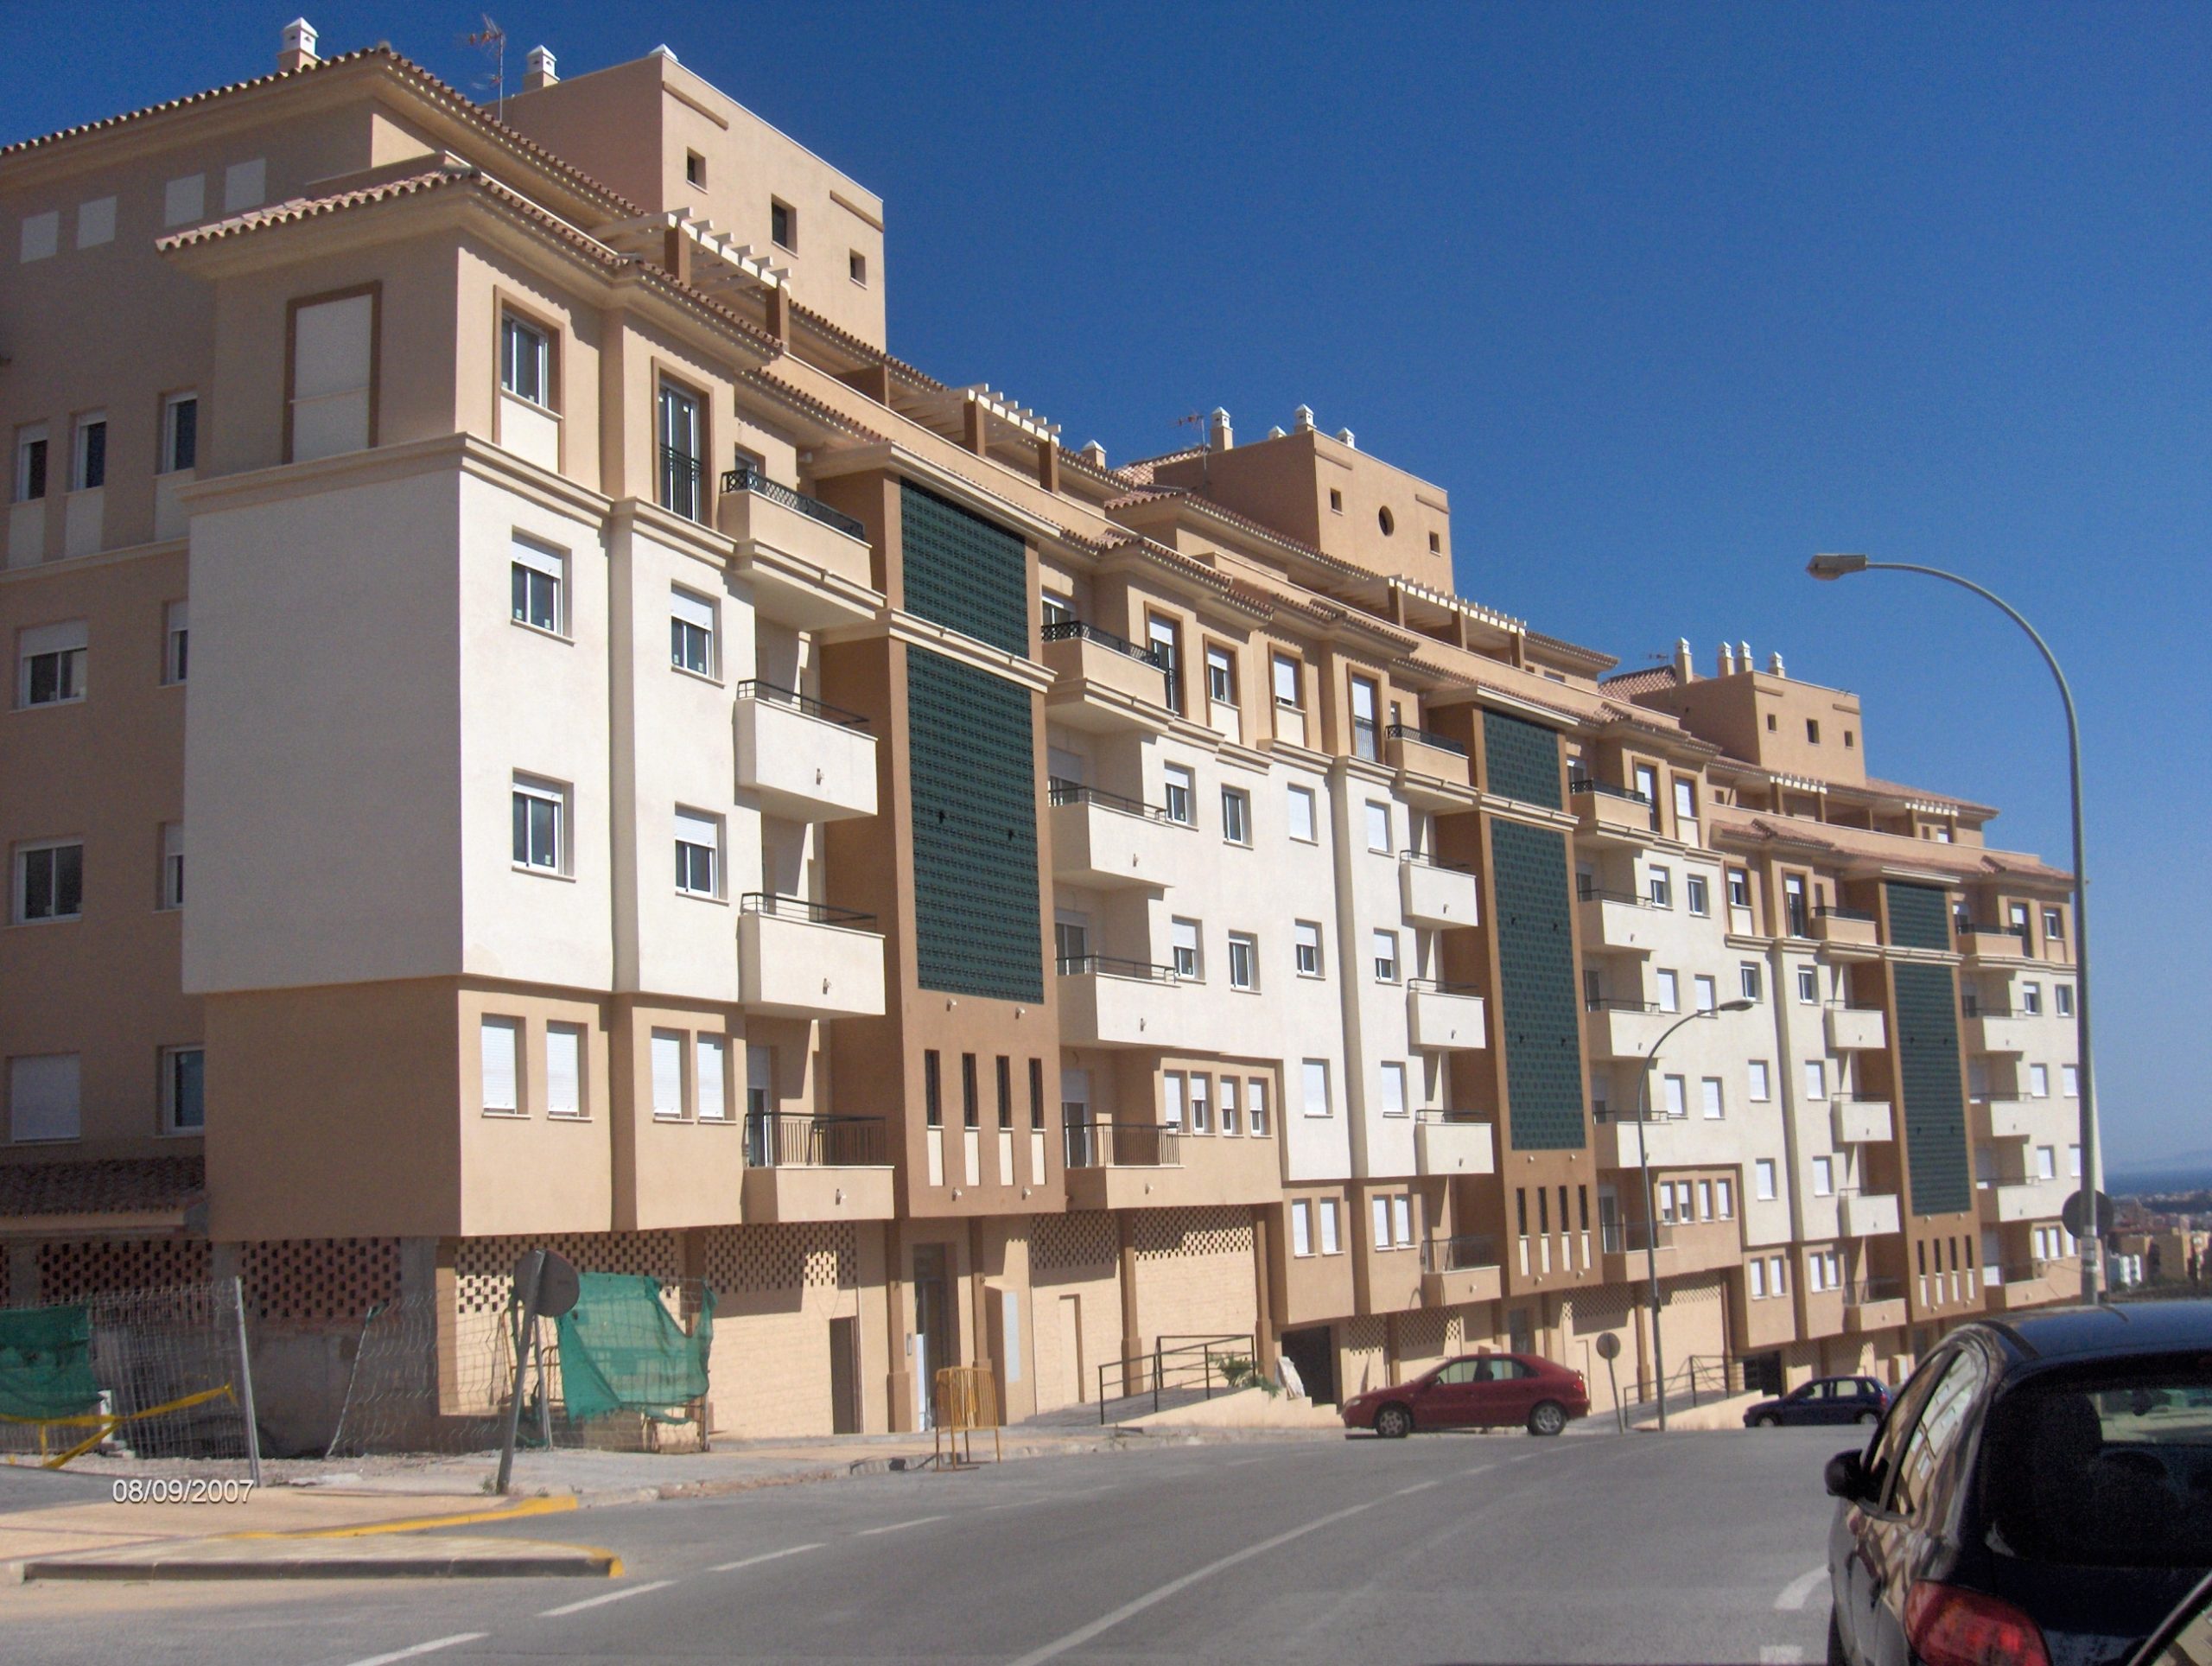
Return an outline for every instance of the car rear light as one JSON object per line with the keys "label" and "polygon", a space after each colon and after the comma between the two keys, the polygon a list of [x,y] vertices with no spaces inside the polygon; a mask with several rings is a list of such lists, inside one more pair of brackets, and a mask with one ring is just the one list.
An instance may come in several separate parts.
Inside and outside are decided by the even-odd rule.
{"label": "car rear light", "polygon": [[1927,1666],[2050,1666],[2049,1653],[2038,1625],[2021,1611],[1992,1596],[1925,1580],[1912,1586],[1904,1609],[1905,1634],[1914,1656]]}

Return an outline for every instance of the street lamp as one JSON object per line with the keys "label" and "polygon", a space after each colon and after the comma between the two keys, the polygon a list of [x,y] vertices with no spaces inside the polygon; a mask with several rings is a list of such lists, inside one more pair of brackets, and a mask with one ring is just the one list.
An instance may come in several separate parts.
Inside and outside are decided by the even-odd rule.
{"label": "street lamp", "polygon": [[1808,575],[1829,582],[1868,569],[1917,573],[1948,582],[1974,593],[2002,611],[2033,641],[2057,685],[2066,719],[2071,817],[2079,1138],[2082,1160],[2083,1223],[2089,1230],[2081,1237],[2081,1298],[2093,1304],[2101,1300],[2101,1238],[2095,1200],[2101,1195],[2101,1159],[2095,1110],[2091,1044],[2091,1007],[2080,734],[2075,703],[2061,666],[2044,639],[2018,612],[1983,586],[1944,569],[1918,564],[1872,561],[1861,554],[1819,554],[1808,563]]}
{"label": "street lamp", "polygon": [[1644,1126],[1649,1119],[1649,1078],[1667,1040],[1679,1029],[1695,1021],[1750,1009],[1754,1003],[1745,998],[1719,1003],[1715,1008],[1692,1011],[1665,1030],[1648,1052],[1640,1071],[1637,1121],[1639,1167],[1643,1192],[1648,1281],[1651,1314],[1652,1350],[1660,1430],[1666,1429],[1665,1377],[1661,1338],[1661,1298],[1656,1259],[1656,1220]]}

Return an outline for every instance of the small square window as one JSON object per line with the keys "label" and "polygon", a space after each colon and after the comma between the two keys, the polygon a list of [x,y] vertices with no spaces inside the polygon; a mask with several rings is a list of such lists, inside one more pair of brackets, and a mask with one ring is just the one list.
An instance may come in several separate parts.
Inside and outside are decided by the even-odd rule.
{"label": "small square window", "polygon": [[98,489],[105,485],[107,436],[105,413],[94,412],[79,417],[75,423],[70,490],[85,491]]}
{"label": "small square window", "polygon": [[44,424],[32,424],[16,430],[14,475],[11,500],[19,502],[42,499],[47,493],[48,454],[48,430]]}
{"label": "small square window", "polygon": [[16,852],[14,882],[15,903],[14,917],[17,924],[78,919],[82,912],[82,843],[73,840],[19,846]]}
{"label": "small square window", "polygon": [[1249,823],[1249,797],[1243,790],[1224,787],[1222,792],[1222,823],[1224,842],[1248,847],[1251,842]]}
{"label": "small square window", "polygon": [[775,245],[792,252],[797,252],[797,213],[794,208],[779,200],[771,200],[771,237]]}
{"label": "small square window", "polygon": [[165,1048],[162,1055],[161,1100],[163,1132],[192,1135],[204,1130],[204,1050],[197,1046]]}
{"label": "small square window", "polygon": [[87,628],[82,620],[28,628],[18,634],[18,705],[27,708],[80,701],[86,694]]}
{"label": "small square window", "polygon": [[1441,541],[1440,533],[1431,531],[1427,536],[1428,548],[1431,553],[1441,553]]}
{"label": "small square window", "polygon": [[563,552],[517,536],[511,543],[510,618],[515,622],[556,634],[564,633],[565,557]]}
{"label": "small square window", "polygon": [[1398,938],[1396,932],[1377,929],[1372,933],[1372,954],[1376,982],[1394,984],[1399,978]]}
{"label": "small square window", "polygon": [[1807,741],[1816,746],[1821,741],[1820,727],[1817,720],[1807,719],[1805,724]]}
{"label": "small square window", "polygon": [[671,587],[671,665],[698,676],[711,678],[716,677],[716,653],[717,619],[715,603],[705,596],[677,587]]}
{"label": "small square window", "polygon": [[703,188],[706,183],[706,160],[701,154],[692,149],[685,152],[684,169],[686,182],[691,186]]}
{"label": "small square window", "polygon": [[480,1021],[480,1105],[486,1113],[515,1115],[522,1110],[519,1054],[522,1020],[506,1016],[485,1016]]}
{"label": "small square window", "polygon": [[1257,986],[1257,954],[1256,939],[1252,935],[1231,932],[1228,938],[1230,985],[1231,989],[1248,991],[1255,990]]}
{"label": "small square window", "polygon": [[1685,877],[1685,892],[1688,912],[1694,916],[1707,916],[1710,912],[1707,880],[1703,876],[1693,874]]}
{"label": "small square window", "polygon": [[1167,765],[1163,767],[1163,788],[1166,819],[1179,825],[1195,826],[1193,796],[1194,776],[1192,770],[1183,766]]}
{"label": "small square window", "polygon": [[850,251],[849,254],[849,277],[854,283],[864,286],[868,283],[868,263],[866,255],[858,251]]}
{"label": "small square window", "polygon": [[1366,838],[1368,849],[1371,852],[1388,855],[1392,850],[1391,810],[1387,803],[1368,801],[1365,805]]}
{"label": "small square window", "polygon": [[1321,929],[1318,924],[1300,921],[1294,924],[1294,962],[1297,973],[1302,976],[1319,978],[1324,976],[1322,964]]}
{"label": "small square window", "polygon": [[564,874],[569,871],[568,823],[569,806],[567,788],[556,783],[518,773],[514,778],[512,791],[512,862],[517,868],[549,874]]}
{"label": "small square window", "polygon": [[1311,843],[1317,843],[1316,802],[1313,789],[1293,785],[1287,789],[1287,828],[1290,837],[1296,841]]}
{"label": "small square window", "polygon": [[502,313],[500,328],[500,386],[505,392],[533,404],[550,407],[550,342],[545,331],[512,313]]}
{"label": "small square window", "polygon": [[1344,506],[1342,491],[1332,487],[1329,493],[1330,507],[1332,512],[1342,513]]}
{"label": "small square window", "polygon": [[719,898],[722,823],[721,817],[680,807],[675,811],[674,830],[677,891],[686,895],[712,899]]}
{"label": "small square window", "polygon": [[185,392],[168,396],[163,404],[162,443],[159,472],[166,474],[194,470],[196,466],[197,414],[197,393]]}

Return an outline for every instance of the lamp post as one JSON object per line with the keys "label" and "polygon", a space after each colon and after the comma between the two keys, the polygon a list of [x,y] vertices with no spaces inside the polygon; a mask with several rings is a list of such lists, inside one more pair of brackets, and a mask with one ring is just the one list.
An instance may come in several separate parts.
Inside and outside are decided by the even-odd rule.
{"label": "lamp post", "polygon": [[1719,1013],[1748,1011],[1753,1003],[1743,998],[1688,1014],[1663,1032],[1646,1054],[1639,1076],[1638,1115],[1638,1160],[1643,1193],[1648,1281],[1651,1319],[1652,1350],[1660,1430],[1666,1429],[1665,1377],[1661,1337],[1661,1300],[1656,1259],[1656,1220],[1645,1129],[1649,1117],[1649,1078],[1666,1042],[1681,1027],[1698,1020],[1716,1017]]}
{"label": "lamp post", "polygon": [[1872,561],[1860,554],[1819,554],[1811,560],[1806,570],[1817,580],[1832,581],[1865,570],[1889,570],[1916,573],[1948,582],[1974,593],[2004,613],[2031,639],[2057,684],[2066,721],[2071,818],[2079,1138],[2082,1160],[2082,1186],[2088,1195],[2083,1221],[2091,1230],[2081,1238],[2081,1296],[2085,1302],[2099,1302],[2102,1293],[2101,1245],[2094,1201],[2101,1193],[2101,1158],[2095,1110],[2091,1043],[2091,1002],[2080,734],[2075,705],[2068,681],[2047,643],[2023,615],[1990,590],[1957,574],[1926,565]]}

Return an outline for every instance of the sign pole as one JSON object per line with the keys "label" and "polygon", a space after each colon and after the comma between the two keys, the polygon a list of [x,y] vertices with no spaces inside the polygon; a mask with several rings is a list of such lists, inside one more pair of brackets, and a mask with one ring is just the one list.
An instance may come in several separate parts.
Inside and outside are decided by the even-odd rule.
{"label": "sign pole", "polygon": [[523,1315],[522,1328],[518,1343],[514,1377],[506,1415],[503,1443],[494,1491],[503,1496],[508,1491],[515,1449],[520,1408],[530,1360],[536,1343],[539,1293],[546,1256],[542,1249],[527,1252],[517,1270],[516,1292],[521,1301]]}

